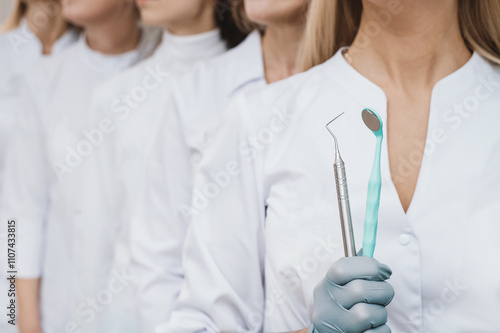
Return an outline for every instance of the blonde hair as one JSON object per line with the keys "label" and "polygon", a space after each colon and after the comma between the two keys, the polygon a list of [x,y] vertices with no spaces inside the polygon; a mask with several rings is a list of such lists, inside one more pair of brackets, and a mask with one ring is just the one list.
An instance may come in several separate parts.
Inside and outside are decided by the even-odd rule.
{"label": "blonde hair", "polygon": [[361,1],[351,0],[312,0],[310,6],[305,30],[303,47],[301,53],[300,59],[301,68],[305,71],[324,62],[333,56],[341,47],[350,45],[354,40],[360,22],[362,10]]}
{"label": "blonde hair", "polygon": [[23,18],[26,12],[27,7],[25,3],[24,3],[20,0],[16,0],[16,1],[14,5],[14,9],[4,23],[0,28],[0,32],[6,32],[14,29],[18,27],[22,18]]}
{"label": "blonde hair", "polygon": [[[301,61],[302,69],[307,70],[330,59],[341,47],[351,45],[355,37],[360,24],[362,11],[362,0],[312,0],[309,11],[309,15],[305,32]],[[459,22],[462,35],[466,44],[470,50],[475,52],[495,63],[500,64],[500,0],[459,0]]]}
{"label": "blonde hair", "polygon": [[500,64],[500,2],[497,0],[483,0],[479,1],[471,0],[459,0],[459,19],[461,31],[466,44],[470,49],[476,52],[485,58],[497,64]]}

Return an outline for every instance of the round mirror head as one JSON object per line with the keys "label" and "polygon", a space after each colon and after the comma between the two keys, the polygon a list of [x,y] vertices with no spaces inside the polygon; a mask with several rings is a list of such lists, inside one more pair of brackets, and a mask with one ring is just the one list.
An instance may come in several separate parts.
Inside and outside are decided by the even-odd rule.
{"label": "round mirror head", "polygon": [[368,109],[364,109],[362,113],[362,118],[365,124],[370,130],[374,132],[378,132],[380,129],[381,125],[379,120],[376,114]]}

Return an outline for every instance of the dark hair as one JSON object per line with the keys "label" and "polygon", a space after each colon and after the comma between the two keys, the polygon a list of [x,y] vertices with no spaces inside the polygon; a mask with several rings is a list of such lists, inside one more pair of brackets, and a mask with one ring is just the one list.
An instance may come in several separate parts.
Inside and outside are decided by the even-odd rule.
{"label": "dark hair", "polygon": [[240,26],[233,15],[234,7],[236,2],[243,1],[241,0],[215,0],[215,20],[217,25],[220,30],[221,38],[225,41],[227,46],[229,49],[234,47],[241,43],[246,37],[250,31],[247,31]]}
{"label": "dark hair", "polygon": [[244,0],[233,0],[234,5],[233,8],[233,16],[236,22],[236,24],[242,32],[243,31],[249,33],[255,29],[258,29],[259,27],[256,23],[252,22],[248,17],[246,13],[244,2]]}

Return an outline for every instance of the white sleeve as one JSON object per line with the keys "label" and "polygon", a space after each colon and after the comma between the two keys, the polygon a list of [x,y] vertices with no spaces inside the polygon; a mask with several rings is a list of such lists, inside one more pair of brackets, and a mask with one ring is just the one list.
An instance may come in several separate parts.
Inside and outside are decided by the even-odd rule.
{"label": "white sleeve", "polygon": [[11,139],[5,162],[5,169],[1,200],[2,221],[14,218],[17,222],[17,262],[18,278],[40,278],[43,256],[43,243],[46,214],[48,203],[48,165],[41,116],[37,110],[34,91],[25,85],[21,97],[21,104],[14,134]]}
{"label": "white sleeve", "polygon": [[168,324],[158,328],[156,332],[260,332],[263,327],[264,299],[264,264],[265,244],[264,235],[265,203],[262,186],[262,156],[258,154],[252,155],[248,140],[256,133],[246,110],[247,105],[242,95],[229,109],[224,120],[216,132],[215,137],[206,151],[195,179],[191,212],[191,222],[184,249],[183,264],[185,278],[178,304]]}
{"label": "white sleeve", "polygon": [[138,205],[130,226],[131,261],[133,271],[136,276],[135,282],[142,332],[151,333],[157,325],[168,320],[177,300],[183,278],[181,255],[186,232],[186,219],[177,208],[181,203],[190,203],[191,189],[191,173],[190,152],[184,140],[181,126],[175,110],[175,102],[169,97],[169,103],[166,107],[152,151],[146,162],[146,180],[144,201]]}

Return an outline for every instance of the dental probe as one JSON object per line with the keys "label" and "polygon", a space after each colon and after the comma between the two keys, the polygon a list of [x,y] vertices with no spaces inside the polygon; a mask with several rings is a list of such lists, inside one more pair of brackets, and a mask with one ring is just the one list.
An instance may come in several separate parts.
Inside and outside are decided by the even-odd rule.
{"label": "dental probe", "polygon": [[344,161],[342,160],[338,146],[338,142],[336,137],[329,127],[329,125],[343,114],[342,112],[341,114],[328,123],[326,127],[334,139],[335,143],[335,158],[333,166],[334,170],[340,218],[344,248],[344,252],[346,257],[356,256],[356,250],[354,237],[352,223],[346,175]]}

